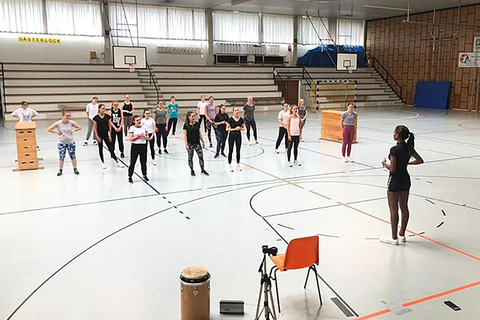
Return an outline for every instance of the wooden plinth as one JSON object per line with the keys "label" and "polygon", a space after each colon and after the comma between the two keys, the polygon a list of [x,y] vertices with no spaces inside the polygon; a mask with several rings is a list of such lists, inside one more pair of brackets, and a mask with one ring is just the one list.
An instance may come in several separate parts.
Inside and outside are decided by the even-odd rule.
{"label": "wooden plinth", "polygon": [[[321,135],[321,139],[342,143],[343,139],[342,136],[341,117],[344,111],[338,110],[322,110],[322,120]],[[355,138],[353,143],[357,143],[357,120],[355,120]]]}
{"label": "wooden plinth", "polygon": [[44,168],[38,165],[37,151],[36,134],[36,126],[35,122],[20,122],[15,125],[16,136],[18,164],[18,168],[13,171],[42,169]]}

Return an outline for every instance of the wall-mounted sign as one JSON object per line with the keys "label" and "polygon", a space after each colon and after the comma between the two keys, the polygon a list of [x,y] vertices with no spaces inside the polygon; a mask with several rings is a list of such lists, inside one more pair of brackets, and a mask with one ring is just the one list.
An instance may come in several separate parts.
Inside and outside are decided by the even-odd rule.
{"label": "wall-mounted sign", "polygon": [[480,53],[475,53],[471,52],[469,53],[459,53],[458,67],[479,67],[480,65]]}
{"label": "wall-mounted sign", "polygon": [[41,37],[23,36],[19,36],[18,39],[21,42],[31,42],[35,43],[54,44],[60,44],[60,39],[58,38],[49,38]]}

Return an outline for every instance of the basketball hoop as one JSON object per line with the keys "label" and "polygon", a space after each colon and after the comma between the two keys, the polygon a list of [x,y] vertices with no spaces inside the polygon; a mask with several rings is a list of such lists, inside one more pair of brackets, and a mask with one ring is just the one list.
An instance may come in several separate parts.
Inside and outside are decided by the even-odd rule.
{"label": "basketball hoop", "polygon": [[134,71],[135,73],[135,63],[130,63],[128,64],[129,66],[129,72],[133,73]]}

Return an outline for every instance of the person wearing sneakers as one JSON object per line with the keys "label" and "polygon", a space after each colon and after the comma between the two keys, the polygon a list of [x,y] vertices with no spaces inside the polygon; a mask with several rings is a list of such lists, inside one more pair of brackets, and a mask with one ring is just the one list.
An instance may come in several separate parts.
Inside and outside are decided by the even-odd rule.
{"label": "person wearing sneakers", "polygon": [[[393,139],[397,141],[396,145],[390,149],[389,158],[389,163],[385,158],[382,162],[382,166],[389,170],[388,189],[387,193],[388,203],[390,210],[391,236],[379,239],[381,242],[389,244],[398,245],[399,241],[406,243],[406,233],[409,216],[408,201],[411,182],[407,167],[409,165],[415,165],[422,164],[424,161],[414,148],[414,134],[410,132],[406,126],[400,125],[393,130]],[[398,210],[399,206],[402,216],[400,230],[398,230],[399,217]],[[413,157],[412,161],[409,160]]]}
{"label": "person wearing sneakers", "polygon": [[225,157],[227,156],[224,153],[226,141],[228,133],[226,130],[226,125],[229,118],[228,114],[226,112],[226,106],[223,104],[221,104],[219,110],[219,111],[215,117],[215,118],[216,134],[217,143],[216,152],[214,158],[217,158],[220,154]]}
{"label": "person wearing sneakers", "polygon": [[147,174],[147,141],[151,140],[148,130],[144,125],[143,127],[141,119],[138,115],[134,115],[132,121],[133,119],[133,124],[130,128],[128,133],[129,139],[131,142],[131,147],[130,164],[128,170],[128,183],[134,183],[132,178],[134,171],[136,162],[139,156],[140,160],[142,175],[144,180],[149,181]]}
{"label": "person wearing sneakers", "polygon": [[[305,102],[303,98],[301,98],[300,100],[299,98],[298,113],[301,119],[301,123],[302,131],[303,133],[303,128],[306,122],[306,119],[308,115],[308,110],[307,112],[308,107],[305,104]],[[303,139],[300,141],[303,142]]]}
{"label": "person wearing sneakers", "polygon": [[120,110],[118,101],[112,101],[112,108],[110,113],[112,120],[112,143],[114,150],[117,138],[120,152],[120,157],[124,159],[124,150],[123,131],[124,119],[122,110]]}
{"label": "person wearing sneakers", "polygon": [[244,123],[244,119],[239,116],[240,112],[238,107],[234,107],[233,116],[228,119],[226,129],[229,134],[228,141],[229,147],[228,162],[230,171],[232,172],[235,170],[232,166],[232,160],[234,144],[236,148],[236,152],[237,170],[242,171],[240,164],[240,160],[241,154],[240,155],[242,140],[241,135],[241,131],[245,129]]}
{"label": "person wearing sneakers", "polygon": [[211,148],[213,147],[211,137],[212,126],[214,126],[215,122],[216,110],[216,106],[214,102],[214,97],[210,95],[207,105],[205,106],[206,126],[206,133],[208,137],[209,143],[209,147]]}
{"label": "person wearing sneakers", "polygon": [[[86,136],[85,141],[82,146],[87,146],[89,140],[92,133],[93,125],[94,125],[93,120],[93,119],[98,113],[98,99],[97,97],[93,97],[91,103],[87,104],[86,108],[86,112],[88,119],[88,124]],[[93,144],[97,144],[97,142],[95,138],[95,136],[93,136]]]}
{"label": "person wearing sneakers", "polygon": [[191,170],[191,175],[194,176],[196,175],[194,170],[193,163],[193,159],[194,151],[196,152],[199,159],[199,163],[201,168],[201,173],[207,176],[210,175],[204,170],[204,165],[203,152],[202,147],[205,148],[205,143],[201,132],[199,123],[195,121],[195,112],[187,111],[185,123],[183,128],[184,134],[184,140],[186,149],[188,153],[188,163]]}
{"label": "person wearing sneakers", "polygon": [[247,104],[246,102],[243,108],[243,116],[245,120],[246,130],[247,128],[247,133],[248,144],[251,145],[250,138],[250,128],[252,128],[255,141],[255,144],[258,144],[256,123],[254,118],[255,106],[253,103],[253,97],[248,95],[247,100]]}
{"label": "person wearing sneakers", "polygon": [[285,150],[289,149],[288,148],[288,135],[286,126],[288,118],[289,118],[290,114],[289,109],[289,105],[288,103],[284,103],[282,109],[279,113],[278,116],[279,126],[279,130],[277,139],[275,147],[275,153],[277,154],[279,153],[278,149],[283,138],[285,141]]}
{"label": "person wearing sneakers", "polygon": [[168,113],[169,117],[168,124],[168,133],[170,133],[170,129],[172,129],[172,135],[175,136],[177,123],[178,119],[178,112],[179,106],[176,102],[176,100],[174,96],[172,96],[170,102],[167,107],[168,107]]}
{"label": "person wearing sneakers", "polygon": [[74,174],[78,175],[77,162],[75,154],[76,148],[75,142],[73,137],[73,133],[82,129],[76,122],[71,120],[71,115],[68,110],[64,109],[62,112],[62,119],[52,124],[47,130],[48,132],[53,133],[58,135],[58,140],[57,147],[59,155],[59,160],[57,176],[61,176],[63,173],[63,169],[65,157],[67,150],[72,163]]}
{"label": "person wearing sneakers", "polygon": [[207,122],[205,114],[205,110],[206,106],[208,103],[206,100],[205,94],[200,97],[201,100],[197,103],[197,109],[198,121],[201,128],[202,122],[203,120],[204,125],[204,132],[207,132]]}
{"label": "person wearing sneakers", "polygon": [[94,135],[98,143],[99,154],[102,164],[102,168],[106,169],[107,167],[104,162],[103,149],[103,141],[106,144],[112,158],[118,167],[122,167],[117,158],[114,151],[113,146],[111,142],[112,140],[111,133],[113,125],[111,119],[110,115],[106,114],[106,108],[104,104],[98,104],[98,113],[93,119],[93,129]]}
{"label": "person wearing sneakers", "polygon": [[155,130],[157,138],[158,153],[161,154],[162,152],[161,146],[163,141],[164,153],[168,154],[169,153],[167,149],[168,129],[167,121],[168,117],[168,112],[163,105],[163,101],[159,100],[157,103],[157,108],[154,112],[155,121],[156,121],[155,125]]}
{"label": "person wearing sneakers", "polygon": [[291,157],[292,146],[293,147],[294,155],[294,159],[293,166],[302,166],[297,160],[298,152],[298,148],[301,138],[302,133],[301,124],[301,119],[298,113],[298,105],[292,105],[291,110],[291,114],[287,121],[287,131],[289,143],[287,151],[287,166],[292,168]]}
{"label": "person wearing sneakers", "polygon": [[355,137],[355,122],[358,114],[354,111],[355,107],[354,103],[349,103],[347,107],[347,111],[344,112],[341,117],[342,135],[342,156],[344,162],[353,162],[350,157],[352,146],[353,141]]}
{"label": "person wearing sneakers", "polygon": [[130,127],[132,126],[133,122],[133,117],[135,109],[134,108],[133,104],[130,99],[130,95],[126,94],[125,99],[122,105],[122,110],[124,118],[124,130],[126,137]]}
{"label": "person wearing sneakers", "polygon": [[[11,113],[11,116],[18,119],[20,123],[21,122],[31,122],[34,117],[38,116],[38,112],[35,110],[31,108],[29,108],[28,104],[26,101],[22,101],[21,106],[22,107],[17,109]],[[37,150],[40,151],[40,148],[37,144]]]}
{"label": "person wearing sneakers", "polygon": [[148,145],[149,143],[152,160],[152,165],[156,166],[155,155],[155,149],[154,151],[155,143],[155,132],[156,128],[155,121],[151,116],[151,112],[150,109],[145,109],[143,114],[144,118],[141,119],[141,125],[146,129],[149,140]]}

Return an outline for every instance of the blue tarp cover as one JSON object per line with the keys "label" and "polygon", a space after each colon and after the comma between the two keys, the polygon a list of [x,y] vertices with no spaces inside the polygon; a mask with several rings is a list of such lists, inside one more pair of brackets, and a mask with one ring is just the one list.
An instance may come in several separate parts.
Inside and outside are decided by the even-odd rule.
{"label": "blue tarp cover", "polygon": [[[361,46],[339,45],[340,46],[328,45],[320,45],[316,48],[309,50],[304,56],[297,58],[297,66],[310,67],[335,67],[337,62],[337,53],[357,53],[357,67],[365,67],[365,49]],[[329,53],[334,62],[333,63],[328,54]]]}
{"label": "blue tarp cover", "polygon": [[445,81],[418,81],[416,85],[414,101],[414,107],[428,108],[441,109],[447,109],[448,107],[449,94],[451,85],[451,82]]}

